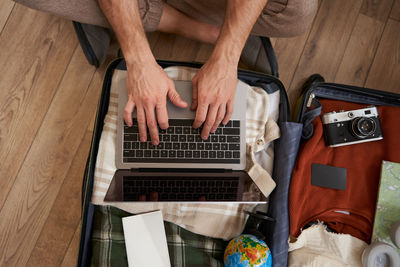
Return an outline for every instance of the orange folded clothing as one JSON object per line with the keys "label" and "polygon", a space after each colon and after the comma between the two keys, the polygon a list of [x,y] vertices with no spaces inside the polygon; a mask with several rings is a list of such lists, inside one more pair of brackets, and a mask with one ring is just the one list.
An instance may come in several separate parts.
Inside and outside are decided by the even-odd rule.
{"label": "orange folded clothing", "polygon": [[[382,128],[383,140],[363,143],[333,148],[325,145],[321,116],[328,112],[343,110],[353,110],[368,107],[358,104],[332,100],[320,100],[322,107],[322,114],[313,121],[314,131],[313,137],[301,146],[293,172],[290,188],[289,198],[290,226],[290,234],[297,237],[308,222],[321,221],[327,224],[329,228],[339,233],[349,234],[369,243],[371,236],[378,190],[382,160],[400,162],[400,108],[385,106],[377,107]],[[311,163],[316,163],[339,167],[347,169],[347,175],[346,190],[339,190],[311,185]]]}

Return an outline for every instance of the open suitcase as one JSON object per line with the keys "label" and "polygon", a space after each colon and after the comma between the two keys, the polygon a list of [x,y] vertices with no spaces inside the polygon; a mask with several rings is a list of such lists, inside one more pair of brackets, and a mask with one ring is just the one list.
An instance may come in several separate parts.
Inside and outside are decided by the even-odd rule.
{"label": "open suitcase", "polygon": [[[251,85],[255,85],[262,88],[269,93],[280,90],[279,114],[278,125],[282,136],[274,142],[274,161],[273,178],[277,186],[269,197],[269,204],[267,215],[276,221],[272,223],[262,223],[259,229],[266,238],[266,242],[271,250],[273,261],[273,266],[286,266],[288,257],[289,217],[289,193],[292,171],[295,164],[300,144],[312,135],[313,131],[312,120],[320,115],[320,106],[315,105],[320,98],[324,98],[355,102],[370,105],[383,105],[400,106],[400,95],[368,89],[323,82],[323,77],[315,76],[304,85],[302,97],[299,99],[295,121],[291,119],[289,104],[285,88],[277,77],[278,74],[276,60],[268,39],[264,41],[271,64],[271,69],[274,76],[250,71],[238,70],[239,79]],[[78,262],[78,266],[88,266],[91,262],[90,242],[94,215],[94,207],[91,202],[96,159],[100,138],[104,123],[104,119],[108,109],[112,72],[116,69],[126,69],[124,60],[120,58],[113,61],[108,67],[105,76],[101,96],[98,107],[91,147],[83,180],[82,197],[82,226]],[[183,66],[199,68],[200,64],[192,63],[165,61],[157,61],[163,68],[174,66]]]}

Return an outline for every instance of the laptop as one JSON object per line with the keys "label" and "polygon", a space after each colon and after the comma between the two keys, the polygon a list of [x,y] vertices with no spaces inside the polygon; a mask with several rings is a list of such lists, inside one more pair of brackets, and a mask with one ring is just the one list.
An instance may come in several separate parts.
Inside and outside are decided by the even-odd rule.
{"label": "laptop", "polygon": [[[151,145],[150,137],[147,142],[139,142],[139,135],[135,111],[133,115],[133,126],[129,127],[124,123],[123,112],[127,99],[127,94],[125,86],[119,87],[117,133],[115,161],[117,169],[106,195],[105,201],[150,201],[187,202],[230,202],[253,203],[265,203],[266,199],[245,171],[246,161],[246,85],[239,80],[234,101],[234,110],[230,121],[225,125],[220,125],[215,133],[211,134],[207,140],[201,140],[200,135],[201,129],[194,129],[192,125],[196,114],[188,108],[182,109],[174,106],[168,99],[167,106],[169,121],[169,128],[165,130],[159,129],[159,136],[160,142],[158,146]],[[192,81],[175,81],[175,88],[182,98],[190,105],[192,98]]]}

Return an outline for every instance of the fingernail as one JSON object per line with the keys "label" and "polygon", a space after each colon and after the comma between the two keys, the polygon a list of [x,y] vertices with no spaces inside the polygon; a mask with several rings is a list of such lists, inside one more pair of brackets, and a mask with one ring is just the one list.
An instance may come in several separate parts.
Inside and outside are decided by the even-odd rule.
{"label": "fingernail", "polygon": [[203,135],[201,136],[203,140],[206,140],[207,138],[207,136]]}
{"label": "fingernail", "polygon": [[159,144],[159,141],[155,140],[154,142],[153,140],[153,145],[156,146]]}
{"label": "fingernail", "polygon": [[140,141],[143,142],[147,141],[146,140],[145,137],[140,137]]}

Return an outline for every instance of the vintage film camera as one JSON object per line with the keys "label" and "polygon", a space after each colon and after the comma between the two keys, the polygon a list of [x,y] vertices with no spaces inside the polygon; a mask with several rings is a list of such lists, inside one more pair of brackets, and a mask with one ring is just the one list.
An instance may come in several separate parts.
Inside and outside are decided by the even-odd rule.
{"label": "vintage film camera", "polygon": [[379,140],[383,139],[381,126],[376,107],[367,107],[367,108],[348,111],[331,112],[323,115],[322,119],[326,144],[331,147],[335,147],[354,144]]}

